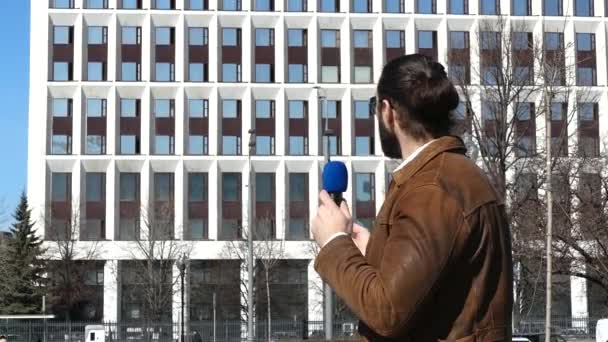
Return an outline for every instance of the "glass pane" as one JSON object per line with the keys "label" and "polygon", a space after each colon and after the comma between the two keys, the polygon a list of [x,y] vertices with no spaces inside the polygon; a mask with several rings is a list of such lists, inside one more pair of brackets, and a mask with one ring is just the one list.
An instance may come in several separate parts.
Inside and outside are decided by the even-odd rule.
{"label": "glass pane", "polygon": [[136,9],[138,8],[137,4],[137,0],[122,0],[122,8],[125,9]]}
{"label": "glass pane", "polygon": [[577,50],[580,51],[591,51],[593,50],[592,39],[593,34],[587,33],[577,33],[576,37],[577,39]]}
{"label": "glass pane", "polygon": [[53,8],[60,9],[66,9],[73,8],[69,5],[71,5],[71,0],[53,0]]}
{"label": "glass pane", "polygon": [[304,219],[294,218],[290,218],[288,228],[287,226],[288,232],[288,239],[293,240],[305,240],[309,238],[309,233],[308,228]]}
{"label": "glass pane", "polygon": [[206,146],[207,139],[205,136],[199,135],[191,135],[189,136],[188,147],[188,152],[189,154],[198,155],[202,155],[206,154],[207,149]]}
{"label": "glass pane", "polygon": [[355,137],[355,155],[360,156],[368,156],[371,154],[370,143],[371,138],[367,136],[357,136],[359,137]]}
{"label": "glass pane", "polygon": [[336,30],[321,30],[321,46],[324,47],[338,47],[338,43],[337,41],[338,35],[338,31]]}
{"label": "glass pane", "polygon": [[172,183],[173,179],[172,174],[164,173],[155,173],[154,176],[154,199],[157,201],[168,201],[172,199],[172,193],[173,185]]}
{"label": "glass pane", "polygon": [[89,154],[101,154],[103,153],[104,141],[104,137],[97,135],[88,135],[86,139],[86,153]]}
{"label": "glass pane", "polygon": [[355,66],[354,69],[354,82],[357,83],[371,83],[371,73],[372,71],[371,67],[367,66]]}
{"label": "glass pane", "polygon": [[579,103],[578,105],[578,109],[579,119],[582,121],[593,121],[594,119],[594,103]]}
{"label": "glass pane", "polygon": [[497,9],[497,0],[481,0],[481,14],[488,15],[493,15],[498,14]]}
{"label": "glass pane", "polygon": [[512,37],[513,41],[513,45],[516,50],[523,50],[531,48],[529,40],[529,33],[527,32],[513,32]]}
{"label": "glass pane", "polygon": [[259,28],[255,30],[255,45],[258,46],[271,46],[272,44],[271,38],[273,29],[263,28]]}
{"label": "glass pane", "polygon": [[203,0],[189,0],[189,7],[187,7],[191,10],[203,10],[205,9],[203,5]]}
{"label": "glass pane", "polygon": [[305,66],[301,64],[289,64],[288,77],[288,82],[293,83],[301,83],[305,82],[304,74]]}
{"label": "glass pane", "polygon": [[69,113],[69,103],[68,99],[64,98],[53,98],[52,101],[52,116],[57,117],[67,117]]}
{"label": "glass pane", "polygon": [[578,67],[577,70],[577,85],[594,85],[594,69],[586,67]]}
{"label": "glass pane", "polygon": [[558,102],[554,102],[552,103],[551,104],[551,119],[555,121],[559,121],[564,119],[563,110],[563,103]]}
{"label": "glass pane", "polygon": [[56,81],[68,81],[69,79],[69,63],[65,62],[54,62],[53,65],[53,80]]}
{"label": "glass pane", "polygon": [[531,107],[530,103],[517,103],[517,109],[516,107],[517,115],[517,119],[521,121],[530,120],[531,116]]}
{"label": "glass pane", "polygon": [[272,149],[273,141],[273,137],[267,136],[256,136],[256,155],[269,155],[273,154]]}
{"label": "glass pane", "polygon": [[224,99],[226,100],[222,100],[222,117],[225,118],[237,118],[238,116],[238,100],[228,99]]}
{"label": "glass pane", "polygon": [[288,0],[287,9],[288,12],[297,12],[304,11],[304,1],[307,1],[305,0]]}
{"label": "glass pane", "polygon": [[302,29],[288,29],[288,46],[292,47],[297,46],[304,46],[304,30]]}
{"label": "glass pane", "polygon": [[575,0],[575,15],[578,16],[592,16],[592,10],[591,6],[593,0]]}
{"label": "glass pane", "polygon": [[337,155],[338,153],[337,137],[336,136],[332,136],[326,137],[328,136],[323,136],[323,154],[325,155],[327,151],[328,139],[329,137],[329,154],[332,155]]}
{"label": "glass pane", "polygon": [[301,136],[290,136],[289,139],[289,154],[292,155],[304,155],[305,153],[305,137]]}
{"label": "glass pane", "polygon": [[433,5],[434,0],[417,0],[417,13],[428,14],[430,14],[435,13],[434,8],[434,3]]}
{"label": "glass pane", "polygon": [[229,63],[225,63],[223,64],[222,65],[222,77],[224,82],[238,82],[238,64]]}
{"label": "glass pane", "polygon": [[86,173],[86,200],[89,202],[98,202],[102,201],[103,197],[104,189],[103,190],[104,183],[103,181],[105,176],[101,173]]}
{"label": "glass pane", "polygon": [[449,12],[451,14],[467,14],[464,1],[466,0],[449,0],[450,7]]}
{"label": "glass pane", "polygon": [[433,39],[433,31],[418,31],[418,48],[430,49],[434,48]]}
{"label": "glass pane", "polygon": [[53,43],[57,45],[62,44],[60,45],[69,44],[70,42],[70,27],[66,26],[54,26],[53,29]]}
{"label": "glass pane", "polygon": [[155,33],[156,45],[170,45],[171,43],[171,29],[168,27],[158,27],[155,29]]}
{"label": "glass pane", "polygon": [[104,40],[103,27],[94,26],[90,26],[89,28],[88,26],[88,44],[104,44]]}
{"label": "glass pane", "polygon": [[122,62],[121,67],[121,73],[122,81],[136,81],[138,80],[137,75],[137,63],[133,62]]}
{"label": "glass pane", "polygon": [[288,100],[288,114],[290,119],[301,119],[305,117],[304,108],[304,101],[300,100]]}
{"label": "glass pane", "polygon": [[255,200],[258,202],[270,202],[274,200],[273,196],[274,180],[273,174],[261,174],[257,173],[255,180]]}
{"label": "glass pane", "polygon": [[353,104],[354,108],[355,116],[355,118],[360,119],[368,119],[369,117],[369,100],[355,100]]}
{"label": "glass pane", "polygon": [[222,175],[222,197],[223,201],[232,201],[230,202],[238,201],[240,197],[240,175],[235,173],[226,173]]}
{"label": "glass pane", "polygon": [[271,10],[270,5],[270,0],[255,0],[255,10],[258,11],[269,11]]}
{"label": "glass pane", "polygon": [[403,0],[385,0],[385,12],[390,13],[402,13],[401,6],[401,1]]}
{"label": "glass pane", "polygon": [[163,135],[156,135],[154,140],[155,154],[160,154],[164,155],[171,154],[172,152],[171,144],[172,142],[172,138],[171,136]]}
{"label": "glass pane", "polygon": [[154,104],[154,114],[156,118],[167,117],[171,117],[171,100],[169,99],[155,99]]}
{"label": "glass pane", "polygon": [[202,82],[205,80],[204,69],[204,64],[200,63],[190,63],[189,66],[189,81],[196,82]]}
{"label": "glass pane", "polygon": [[122,44],[135,45],[138,43],[137,38],[137,27],[122,27]]}
{"label": "glass pane", "polygon": [[121,135],[120,138],[120,153],[123,154],[134,154],[138,153],[137,151],[137,147],[136,140],[137,142],[137,137],[133,135]]}
{"label": "glass pane", "polygon": [[529,82],[530,80],[530,76],[529,71],[530,73],[529,67],[515,67],[514,74],[515,81],[519,84],[524,84]]}
{"label": "glass pane", "polygon": [[256,118],[271,118],[272,116],[272,100],[256,100],[255,102]]}
{"label": "glass pane", "polygon": [[68,191],[71,191],[67,187],[69,183],[70,174],[66,173],[52,173],[51,180],[51,201],[65,201],[68,199],[69,195]]}
{"label": "glass pane", "polygon": [[207,195],[206,190],[207,184],[205,174],[199,173],[190,173],[189,176],[189,201],[203,201],[207,200]]}
{"label": "glass pane", "polygon": [[171,9],[171,1],[169,0],[154,0],[156,4],[156,9]]}
{"label": "glass pane", "polygon": [[203,99],[190,99],[188,103],[188,107],[189,115],[192,118],[202,118],[207,116],[205,109],[205,102],[207,102]]}
{"label": "glass pane", "polygon": [[120,201],[134,201],[138,200],[138,178],[139,180],[138,174],[132,173],[120,173]]}
{"label": "glass pane", "polygon": [[238,42],[237,35],[238,37],[237,30],[239,29],[233,28],[225,28],[223,29],[222,30],[222,45],[225,46],[237,46]]}
{"label": "glass pane", "polygon": [[99,62],[88,62],[87,67],[87,79],[90,81],[102,81],[103,79],[103,63]]}
{"label": "glass pane", "polygon": [[54,135],[52,136],[51,147],[51,153],[57,155],[62,155],[69,154],[70,152],[70,137],[66,135]]}
{"label": "glass pane", "polygon": [[562,12],[561,7],[561,0],[544,0],[544,15],[549,16],[560,16]]}
{"label": "glass pane", "polygon": [[222,0],[222,10],[229,11],[236,11],[240,10],[239,1],[240,0]]}
{"label": "glass pane", "polygon": [[491,102],[482,102],[482,117],[484,121],[490,121],[495,120],[497,119],[496,104]]}
{"label": "glass pane", "polygon": [[307,200],[306,196],[307,192],[307,174],[303,173],[289,173],[289,201],[295,202],[300,201],[305,201]]}
{"label": "glass pane", "polygon": [[337,0],[321,0],[321,12],[336,12],[337,10],[336,1],[339,1]]}
{"label": "glass pane", "polygon": [[371,34],[371,31],[363,30],[355,30],[353,34],[353,40],[354,40],[353,44],[355,48],[369,48],[369,42]]}
{"label": "glass pane", "polygon": [[199,240],[206,239],[207,237],[207,232],[205,220],[201,219],[191,219],[189,220],[189,224],[190,238],[193,240]]}
{"label": "glass pane", "polygon": [[386,33],[386,47],[389,48],[401,48],[403,47],[401,43],[401,35],[402,31],[394,30],[387,30]]}
{"label": "glass pane", "polygon": [[255,67],[255,81],[258,82],[271,82],[271,68],[270,64],[256,64]]}
{"label": "glass pane", "polygon": [[168,63],[156,63],[156,71],[155,75],[156,77],[156,81],[170,81],[172,80],[171,73],[171,68],[172,64]]}
{"label": "glass pane", "polygon": [[520,16],[526,16],[531,14],[528,11],[528,1],[530,0],[513,0],[513,15]]}
{"label": "glass pane", "polygon": [[549,32],[545,33],[545,49],[548,50],[558,50],[562,46],[560,34],[556,32]]}
{"label": "glass pane", "polygon": [[352,11],[355,13],[367,13],[369,12],[368,7],[368,0],[354,0],[353,3],[353,7]]}
{"label": "glass pane", "polygon": [[137,100],[135,99],[130,99],[124,98],[120,100],[121,116],[122,117],[136,117],[137,115]]}
{"label": "glass pane", "polygon": [[328,83],[338,83],[339,81],[338,73],[339,69],[338,66],[322,66],[321,69],[322,74],[321,75],[321,82]]}
{"label": "glass pane", "polygon": [[199,27],[191,27],[188,32],[189,44],[189,45],[194,46],[201,46],[206,45],[205,36],[205,28]]}
{"label": "glass pane", "polygon": [[[337,100],[326,100],[325,103],[325,108],[322,108],[322,118],[337,118],[338,108],[339,105]],[[323,101],[321,104],[323,105]]]}
{"label": "glass pane", "polygon": [[373,191],[372,186],[372,180],[373,174],[365,173],[355,173],[355,181],[356,201],[361,202],[366,202],[371,201],[373,197],[372,192]]}
{"label": "glass pane", "polygon": [[467,36],[466,32],[457,31],[454,31],[450,32],[450,48],[453,49],[464,49],[468,47],[467,44]]}
{"label": "glass pane", "polygon": [[234,136],[223,136],[222,139],[222,151],[224,155],[235,155],[239,154],[238,147],[238,137]]}

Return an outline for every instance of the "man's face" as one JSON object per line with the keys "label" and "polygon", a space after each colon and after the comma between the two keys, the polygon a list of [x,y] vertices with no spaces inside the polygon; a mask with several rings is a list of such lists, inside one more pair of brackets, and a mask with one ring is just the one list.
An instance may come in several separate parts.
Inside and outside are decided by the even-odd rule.
{"label": "man's face", "polygon": [[[374,115],[377,117],[379,124],[379,135],[383,152],[387,157],[394,159],[398,159],[402,158],[402,155],[399,142],[395,133],[390,131],[387,127],[382,117],[382,108],[378,108],[377,97],[371,97],[370,100],[370,115]],[[391,110],[389,107],[384,110]]]}

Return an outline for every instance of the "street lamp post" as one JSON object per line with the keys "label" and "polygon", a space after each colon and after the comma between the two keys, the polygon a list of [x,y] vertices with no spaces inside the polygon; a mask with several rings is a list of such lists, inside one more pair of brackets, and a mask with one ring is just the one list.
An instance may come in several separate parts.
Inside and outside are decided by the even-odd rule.
{"label": "street lamp post", "polygon": [[253,273],[253,261],[253,217],[252,219],[253,211],[252,199],[253,194],[252,189],[252,182],[253,178],[252,175],[251,156],[255,150],[255,129],[248,130],[249,136],[248,170],[248,193],[249,197],[248,212],[248,230],[247,238],[248,250],[247,254],[248,262],[247,264],[248,268],[248,294],[247,298],[248,302],[248,338],[250,342],[254,340],[253,311],[253,292],[254,288]]}
{"label": "street lamp post", "polygon": [[185,315],[184,311],[185,307],[185,295],[184,297],[185,291],[185,270],[186,268],[185,255],[182,255],[178,263],[179,271],[180,269],[181,287],[181,329],[180,340],[181,342],[185,342],[184,319]]}

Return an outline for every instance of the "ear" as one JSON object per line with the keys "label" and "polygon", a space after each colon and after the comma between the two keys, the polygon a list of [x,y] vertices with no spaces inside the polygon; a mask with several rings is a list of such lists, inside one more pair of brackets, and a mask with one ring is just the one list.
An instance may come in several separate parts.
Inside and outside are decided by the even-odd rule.
{"label": "ear", "polygon": [[384,124],[386,129],[387,129],[391,132],[395,131],[394,130],[394,125],[396,122],[396,113],[388,100],[384,99],[383,99],[380,107],[380,111],[382,116],[382,121]]}

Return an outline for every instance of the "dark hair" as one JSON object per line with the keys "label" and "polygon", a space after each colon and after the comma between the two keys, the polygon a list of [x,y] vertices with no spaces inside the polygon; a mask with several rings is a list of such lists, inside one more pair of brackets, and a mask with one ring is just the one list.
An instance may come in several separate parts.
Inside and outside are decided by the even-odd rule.
{"label": "dark hair", "polygon": [[448,78],[443,66],[427,57],[419,54],[411,54],[402,56],[392,60],[384,66],[377,88],[378,102],[387,99],[399,114],[398,124],[415,139],[432,138],[448,135],[453,126],[452,110],[456,109],[459,103],[459,96],[454,86]]}

